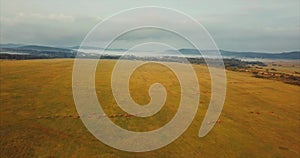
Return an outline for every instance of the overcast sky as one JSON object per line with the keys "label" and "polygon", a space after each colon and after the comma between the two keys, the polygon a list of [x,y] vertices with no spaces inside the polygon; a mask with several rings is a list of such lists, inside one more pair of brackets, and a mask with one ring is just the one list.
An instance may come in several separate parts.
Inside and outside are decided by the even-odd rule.
{"label": "overcast sky", "polygon": [[[119,11],[135,7],[151,5],[173,8],[182,11],[198,20],[210,33],[220,49],[240,51],[255,51],[276,52],[300,50],[300,0],[207,0],[203,1],[199,0],[121,0],[109,0],[105,1],[95,0],[68,0],[52,1],[30,0],[1,0],[0,11],[0,28],[1,34],[0,39],[0,43],[13,43],[34,44],[58,46],[70,46],[79,45],[87,33],[98,23],[105,18]],[[125,18],[125,22],[131,20]],[[172,20],[176,21],[176,17]]]}

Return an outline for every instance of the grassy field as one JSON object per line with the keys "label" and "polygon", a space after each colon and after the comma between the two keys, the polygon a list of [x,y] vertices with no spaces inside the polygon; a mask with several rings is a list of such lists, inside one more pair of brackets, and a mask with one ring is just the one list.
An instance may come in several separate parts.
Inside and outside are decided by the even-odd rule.
{"label": "grassy field", "polygon": [[[255,78],[248,73],[227,71],[227,92],[226,101],[220,119],[221,120],[205,138],[198,138],[199,129],[208,106],[210,95],[210,78],[206,66],[193,65],[198,76],[201,93],[201,97],[196,117],[185,133],[172,143],[160,149],[154,151],[141,153],[133,153],[121,151],[112,148],[100,142],[91,134],[87,130],[80,119],[76,118],[77,114],[72,95],[72,77],[73,59],[54,59],[52,60],[34,60],[12,61],[4,60],[0,61],[0,115],[1,119],[0,126],[0,151],[1,157],[135,157],[206,157],[210,158],[219,157],[266,157],[300,157],[300,87],[283,83],[278,81]],[[135,131],[146,131],[156,129],[169,122],[176,112],[180,99],[179,83],[172,71],[162,65],[151,63],[142,66],[135,71],[130,80],[130,87],[131,95],[139,105],[149,103],[148,88],[152,83],[158,82],[163,84],[167,90],[168,96],[166,103],[159,113],[149,118],[127,117],[109,118],[121,127]],[[110,77],[115,61],[107,60],[103,62],[104,66],[97,70],[96,77],[96,87],[99,100],[108,115],[125,113],[117,105],[111,92]]]}
{"label": "grassy field", "polygon": [[300,64],[299,60],[267,60],[264,62],[268,65],[267,66],[266,68],[271,69],[272,69],[272,68],[277,70],[277,71],[289,74],[294,74],[299,76],[299,74],[296,74],[294,73],[297,72],[299,73],[300,69]]}

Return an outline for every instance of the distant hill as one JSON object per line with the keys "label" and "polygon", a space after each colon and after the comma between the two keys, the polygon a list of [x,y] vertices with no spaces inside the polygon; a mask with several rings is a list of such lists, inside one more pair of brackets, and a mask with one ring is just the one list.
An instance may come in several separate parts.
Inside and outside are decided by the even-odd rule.
{"label": "distant hill", "polygon": [[[32,45],[9,44],[8,44],[0,44],[0,52],[13,53],[24,53],[36,56],[44,56],[54,58],[71,58],[75,57],[77,53],[77,49],[79,49],[79,46],[77,46],[66,48],[52,47],[48,46]],[[248,58],[271,59],[300,59],[300,51],[287,52],[279,53],[274,53],[252,52],[237,52],[233,51],[219,50],[219,51],[223,57],[236,58]],[[186,55],[194,55],[199,54],[199,50],[195,49],[179,49],[178,51]],[[103,50],[103,48],[97,47],[82,47],[82,49],[80,53],[81,55],[87,57],[91,56],[90,54],[86,53],[84,53],[84,49],[88,49]],[[205,50],[206,54],[210,54],[211,52],[212,56],[216,50]],[[106,50],[113,51],[126,51],[126,49],[108,49]],[[170,53],[174,50],[167,50],[165,51]]]}
{"label": "distant hill", "polygon": [[250,52],[235,52],[220,50],[221,54],[225,56],[230,56],[244,58],[255,58],[272,59],[300,59],[300,51],[287,52],[279,53],[268,53]]}
{"label": "distant hill", "polygon": [[23,53],[28,54],[32,56],[39,56],[53,58],[72,58],[76,56],[77,51],[72,50],[70,49],[54,47],[44,46],[34,45],[14,46],[14,48],[11,44],[9,48],[8,45],[1,44],[3,45],[0,45],[0,52],[4,52],[9,54],[10,52],[13,53]]}
{"label": "distant hill", "polygon": [[[300,59],[300,51],[296,51],[279,53],[272,53],[254,52],[239,52],[231,51],[219,50],[222,56],[226,57],[241,58],[252,58],[271,59]],[[189,55],[198,54],[199,54],[199,50],[195,49],[180,49],[179,51],[183,54]],[[206,50],[207,53],[217,51],[215,50]]]}
{"label": "distant hill", "polygon": [[25,45],[19,44],[14,44],[11,43],[7,44],[0,44],[0,48],[14,48],[23,46]]}
{"label": "distant hill", "polygon": [[25,46],[17,47],[17,49],[28,50],[44,51],[48,51],[61,52],[69,52],[72,50],[64,48],[53,47],[45,46],[31,45],[27,45]]}

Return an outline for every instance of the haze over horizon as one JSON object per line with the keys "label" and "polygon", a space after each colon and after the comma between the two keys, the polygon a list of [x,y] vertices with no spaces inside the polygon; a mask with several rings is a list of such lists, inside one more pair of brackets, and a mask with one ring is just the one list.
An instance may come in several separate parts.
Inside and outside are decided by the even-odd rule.
{"label": "haze over horizon", "polygon": [[[107,17],[122,10],[136,7],[148,5],[172,8],[177,9],[190,15],[200,22],[209,32],[220,49],[234,51],[271,52],[283,52],[300,50],[300,1],[296,0],[292,0],[287,3],[285,1],[275,0],[247,1],[243,0],[239,1],[232,0],[226,1],[193,1],[185,2],[177,0],[175,1],[160,1],[156,0],[152,1],[141,0],[125,1],[99,1],[91,0],[89,4],[82,0],[75,1],[61,2],[47,1],[47,3],[34,0],[23,1],[19,0],[13,1],[1,0],[0,10],[0,22],[1,26],[0,31],[0,43],[11,43],[32,44],[64,47],[80,45],[86,34],[98,23]],[[126,19],[122,19],[126,22],[131,22],[135,20],[134,17]],[[179,25],[183,21],[176,21],[176,19],[171,19],[174,24]],[[162,35],[152,35],[156,38],[169,38]],[[138,35],[132,37],[139,40],[143,40]],[[126,39],[122,46],[126,47]],[[107,33],[114,30],[112,27]],[[102,40],[108,40],[104,36]],[[118,21],[115,26],[118,27]],[[183,30],[189,28],[182,28]]]}

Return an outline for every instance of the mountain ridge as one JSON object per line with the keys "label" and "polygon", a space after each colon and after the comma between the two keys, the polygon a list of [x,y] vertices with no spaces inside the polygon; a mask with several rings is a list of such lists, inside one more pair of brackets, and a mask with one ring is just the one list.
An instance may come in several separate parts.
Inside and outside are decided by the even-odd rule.
{"label": "mountain ridge", "polygon": [[[40,45],[32,45],[14,44],[11,43],[7,44],[0,44],[0,52],[8,52],[6,53],[13,52],[26,53],[34,55],[49,55],[53,57],[72,57],[76,56],[77,51],[80,47],[81,46],[65,47],[44,46]],[[222,56],[226,57],[239,58],[249,58],[270,59],[300,59],[300,51],[294,51],[278,53],[253,52],[249,52],[247,51],[243,52],[239,51],[233,51],[219,50]],[[194,49],[183,48],[178,50],[180,52],[185,55],[196,55],[200,54],[200,50]],[[83,51],[79,53],[87,54],[89,54],[84,52],[84,49],[89,49],[102,50],[105,48],[91,47],[82,47],[81,51]],[[204,50],[205,54],[216,52],[218,50]],[[109,49],[107,50],[114,51],[126,51],[126,49]],[[171,52],[175,50],[173,50],[166,50],[166,52]]]}

